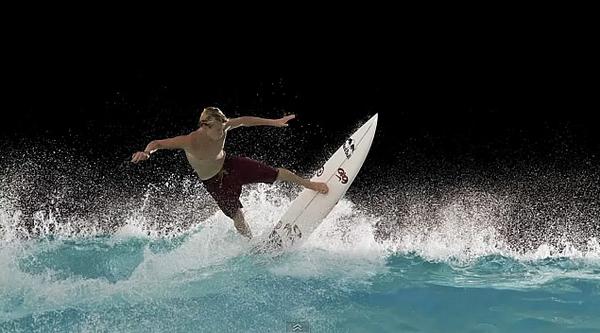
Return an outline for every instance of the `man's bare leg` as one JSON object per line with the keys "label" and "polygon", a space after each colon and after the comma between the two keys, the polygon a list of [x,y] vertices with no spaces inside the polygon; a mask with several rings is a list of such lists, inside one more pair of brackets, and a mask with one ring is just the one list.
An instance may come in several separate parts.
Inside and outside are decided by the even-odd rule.
{"label": "man's bare leg", "polygon": [[328,193],[328,188],[326,184],[322,182],[313,182],[309,180],[300,177],[288,170],[283,168],[278,168],[279,172],[276,180],[291,182],[324,194]]}
{"label": "man's bare leg", "polygon": [[233,219],[234,221],[234,225],[238,232],[245,237],[249,239],[253,238],[252,237],[252,234],[248,224],[247,223],[244,218],[244,216],[241,210],[242,209],[238,209],[236,214]]}

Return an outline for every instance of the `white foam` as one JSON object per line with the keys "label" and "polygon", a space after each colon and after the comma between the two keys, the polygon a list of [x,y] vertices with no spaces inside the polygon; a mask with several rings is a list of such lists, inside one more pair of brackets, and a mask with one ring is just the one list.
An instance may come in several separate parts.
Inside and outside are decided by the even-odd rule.
{"label": "white foam", "polygon": [[[499,255],[520,260],[538,261],[546,259],[563,257],[597,262],[600,257],[600,245],[595,238],[590,239],[585,250],[569,245],[558,248],[545,244],[524,254],[512,251],[501,239],[496,227],[503,208],[501,204],[486,205],[485,201],[475,204],[463,198],[449,201],[437,209],[437,214],[431,214],[416,207],[405,218],[408,222],[398,237],[382,243],[374,238],[374,226],[385,217],[365,214],[349,200],[343,199],[299,250],[269,264],[267,268],[272,274],[305,278],[316,277],[339,280],[338,287],[345,288],[348,284],[367,283],[371,277],[386,271],[386,260],[391,253],[414,254],[431,261],[469,261],[489,255]],[[95,307],[115,299],[124,299],[131,302],[175,296],[181,292],[181,286],[191,281],[207,279],[226,268],[227,262],[246,253],[249,245],[235,230],[232,222],[219,211],[201,221],[189,231],[184,242],[173,250],[165,252],[152,251],[147,243],[144,247],[142,261],[127,278],[114,282],[101,278],[88,278],[77,276],[61,277],[51,270],[33,274],[23,272],[17,263],[20,258],[33,255],[38,251],[48,251],[57,241],[18,241],[6,236],[18,215],[6,201],[0,203],[0,222],[3,226],[5,242],[0,245],[0,297],[16,300],[9,312],[1,312],[0,319],[13,319],[30,314],[71,307]],[[246,188],[242,197],[246,219],[256,237],[269,232],[290,204],[285,187],[261,185]],[[161,234],[147,235],[153,224],[140,210],[133,210],[111,240],[112,245],[141,237],[148,243]],[[534,283],[545,283],[565,274],[557,267],[532,271],[529,282]],[[53,223],[65,234],[73,233],[77,230],[93,234],[94,228],[84,229],[72,225],[61,226],[51,214],[39,215],[39,224],[48,226]],[[592,277],[596,266],[568,273],[575,277]]]}
{"label": "white foam", "polygon": [[376,241],[373,235],[373,224],[378,220],[359,211],[351,201],[342,199],[328,216],[300,248],[288,253],[289,257],[285,260],[274,262],[269,270],[272,274],[304,278],[311,278],[315,277],[333,279],[337,287],[343,289],[354,287],[358,284],[368,284],[371,277],[386,271],[385,260],[387,256],[387,248]]}

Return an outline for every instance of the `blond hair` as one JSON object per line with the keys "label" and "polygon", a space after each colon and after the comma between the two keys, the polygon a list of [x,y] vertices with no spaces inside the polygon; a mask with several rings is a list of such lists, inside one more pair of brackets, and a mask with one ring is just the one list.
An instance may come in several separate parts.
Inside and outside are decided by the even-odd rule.
{"label": "blond hair", "polygon": [[228,119],[221,110],[217,107],[211,107],[204,107],[203,112],[207,114],[207,116],[223,123],[227,121],[228,121]]}

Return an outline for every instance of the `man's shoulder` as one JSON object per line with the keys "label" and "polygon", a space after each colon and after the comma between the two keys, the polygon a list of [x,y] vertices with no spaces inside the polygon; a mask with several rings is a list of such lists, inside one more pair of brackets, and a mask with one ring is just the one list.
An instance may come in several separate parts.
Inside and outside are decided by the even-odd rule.
{"label": "man's shoulder", "polygon": [[206,136],[196,130],[191,132],[185,136],[189,146],[194,147],[194,146],[202,143],[206,140]]}

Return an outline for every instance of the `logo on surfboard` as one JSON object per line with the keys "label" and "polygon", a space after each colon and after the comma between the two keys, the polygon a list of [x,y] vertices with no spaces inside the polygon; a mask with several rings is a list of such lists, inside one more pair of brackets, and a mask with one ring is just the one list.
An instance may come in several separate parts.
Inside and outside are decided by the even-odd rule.
{"label": "logo on surfboard", "polygon": [[353,153],[355,148],[352,138],[350,138],[344,143],[343,148],[345,154],[348,159],[352,156]]}
{"label": "logo on surfboard", "polygon": [[[272,232],[269,237],[268,243],[269,243],[278,247],[282,247],[282,241],[281,237],[287,238],[290,244],[294,243],[296,239],[302,239],[302,232],[298,226],[295,224],[286,223],[281,229],[283,222],[280,220],[277,224]],[[278,234],[277,230],[281,230]]]}
{"label": "logo on surfboard", "polygon": [[324,170],[324,167],[322,167],[317,171],[316,176],[319,177],[323,174]]}
{"label": "logo on surfboard", "polygon": [[287,238],[289,239],[292,244],[293,244],[297,237],[298,238],[302,238],[302,233],[300,229],[295,223],[292,227],[289,223],[285,225],[283,229],[285,230]]}
{"label": "logo on surfboard", "polygon": [[342,168],[338,168],[337,173],[336,175],[335,175],[342,184],[346,184],[348,181],[349,180],[345,170]]}

